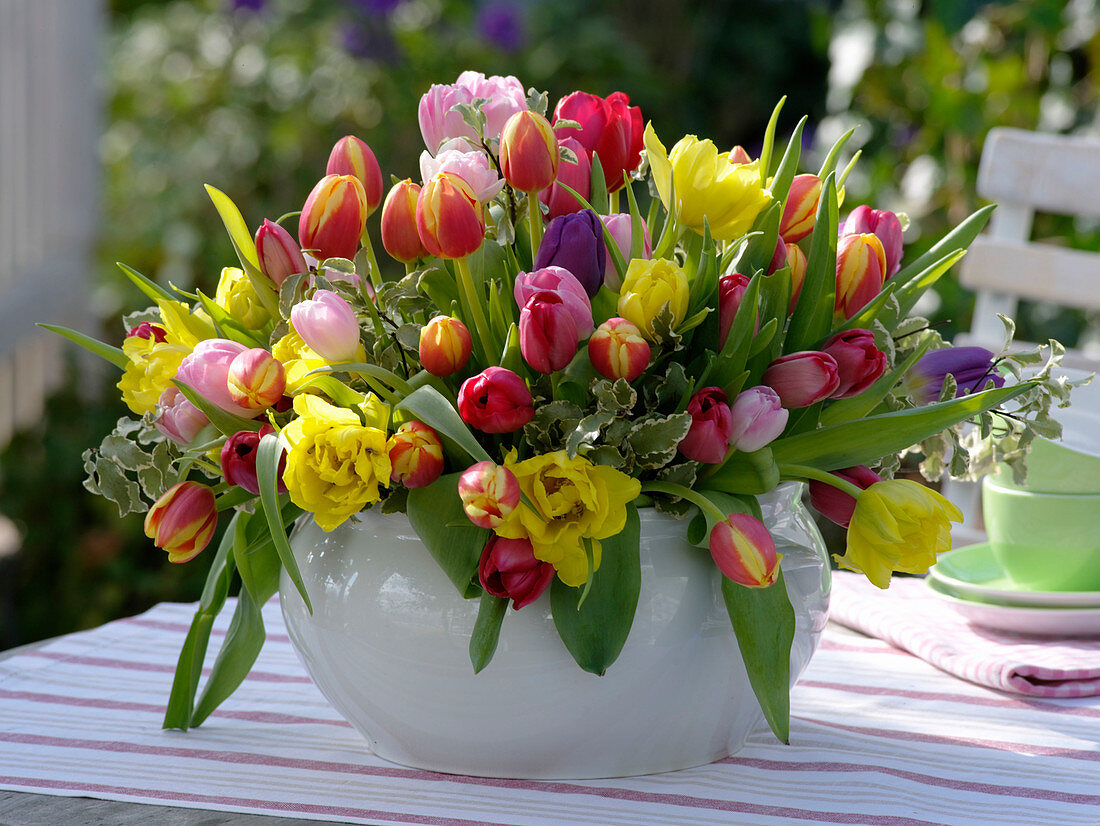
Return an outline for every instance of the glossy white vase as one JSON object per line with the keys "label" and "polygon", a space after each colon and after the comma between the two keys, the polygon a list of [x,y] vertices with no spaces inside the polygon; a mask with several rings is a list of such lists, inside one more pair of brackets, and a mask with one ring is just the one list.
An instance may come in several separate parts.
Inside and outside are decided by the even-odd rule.
{"label": "glossy white vase", "polygon": [[[749,683],[720,591],[718,573],[707,552],[684,541],[686,524],[648,508],[641,511],[641,593],[632,629],[619,658],[602,678],[580,670],[560,640],[551,619],[549,593],[520,611],[508,610],[493,661],[475,676],[467,653],[479,601],[462,599],[402,516],[368,512],[327,535],[310,520],[301,523],[291,542],[314,608],[312,617],[284,573],[280,591],[282,608],[292,643],[308,672],[331,704],[367,738],[381,758],[409,766],[459,774],[537,779],[614,777],[661,772],[709,763],[735,752],[764,720]],[[801,486],[790,484],[762,498],[766,522],[775,537],[797,622],[791,657],[792,682],[808,664],[827,618],[830,575],[824,543],[800,500]]]}

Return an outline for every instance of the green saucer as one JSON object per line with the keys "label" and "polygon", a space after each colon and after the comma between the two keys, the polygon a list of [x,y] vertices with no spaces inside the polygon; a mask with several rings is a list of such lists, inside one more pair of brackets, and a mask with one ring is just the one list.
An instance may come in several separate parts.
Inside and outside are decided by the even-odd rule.
{"label": "green saucer", "polygon": [[978,602],[1003,605],[1057,608],[1075,607],[1082,608],[1100,608],[1100,591],[1041,591],[1025,589],[1010,579],[1001,567],[988,542],[958,548],[942,555],[928,573],[929,578],[939,584],[947,587],[954,596]]}

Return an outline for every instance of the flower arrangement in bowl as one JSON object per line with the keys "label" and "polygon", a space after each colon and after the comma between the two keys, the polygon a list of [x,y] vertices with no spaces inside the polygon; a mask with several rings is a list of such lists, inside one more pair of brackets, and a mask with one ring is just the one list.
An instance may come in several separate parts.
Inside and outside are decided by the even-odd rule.
{"label": "flower arrangement in bowl", "polygon": [[[366,143],[349,135],[335,144],[326,171],[300,209],[252,230],[228,196],[207,186],[241,265],[223,270],[215,295],[163,288],[126,266],[122,269],[156,305],[129,317],[121,348],[53,327],[121,368],[121,396],[134,414],[85,457],[90,489],[117,502],[121,512],[146,511],[145,531],[173,562],[189,562],[209,544],[223,512],[229,516],[173,685],[164,726],[184,729],[202,722],[247,674],[264,640],[260,609],[284,578],[308,612],[312,596],[287,533],[296,521],[312,520],[324,535],[371,515],[404,515],[457,598],[478,600],[469,642],[470,672],[486,669],[512,613],[544,611],[579,668],[597,675],[612,670],[632,626],[639,597],[639,508],[651,508],[679,519],[674,530],[714,576],[759,704],[777,737],[787,740],[794,614],[772,531],[759,505],[785,481],[808,482],[812,506],[848,530],[847,550],[836,561],[886,588],[893,571],[923,573],[950,544],[949,521],[962,519],[958,509],[928,486],[892,477],[902,454],[919,444],[928,476],[966,473],[969,457],[1019,462],[1033,433],[1051,433],[1050,405],[1067,401],[1068,386],[1050,373],[1061,352],[1003,355],[948,347],[924,319],[908,317],[921,294],[949,270],[983,226],[992,208],[980,209],[919,258],[905,259],[902,216],[860,205],[840,221],[847,169],[838,169],[846,134],[814,173],[800,171],[801,122],[783,148],[775,144],[776,107],[757,158],[687,135],[667,149],[626,95],[570,94],[548,114],[548,98],[507,78],[464,72],[453,85],[434,86],[420,99],[421,181],[397,180],[386,194],[380,166]],[[197,688],[212,623],[237,575],[241,583],[236,615],[201,696]],[[379,266],[367,227],[380,206],[381,245],[406,271],[387,275]],[[1007,416],[1020,431],[1002,444],[996,428]]]}

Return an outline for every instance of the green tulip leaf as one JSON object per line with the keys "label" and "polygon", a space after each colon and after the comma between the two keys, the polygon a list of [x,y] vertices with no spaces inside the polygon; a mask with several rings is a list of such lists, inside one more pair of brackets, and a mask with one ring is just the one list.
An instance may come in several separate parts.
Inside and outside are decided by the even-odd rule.
{"label": "green tulip leaf", "polygon": [[890,280],[902,285],[917,277],[933,264],[954,251],[968,248],[987,223],[996,205],[988,205],[977,210],[947,234],[922,255],[906,264]]}
{"label": "green tulip leaf", "polygon": [[750,452],[736,451],[711,475],[705,478],[700,485],[706,488],[711,488],[731,494],[743,494],[752,495],[765,493],[773,489],[779,482],[779,470],[770,448],[766,446],[758,450]]}
{"label": "green tulip leaf", "polygon": [[509,599],[497,597],[487,592],[482,592],[478,614],[469,645],[471,662],[476,673],[480,673],[490,662],[497,647],[500,631],[509,603]]}
{"label": "green tulip leaf", "polygon": [[174,301],[179,300],[177,296],[130,266],[121,262],[115,263],[131,281],[149,298],[155,302],[162,300]]}
{"label": "green tulip leaf", "polygon": [[279,318],[278,296],[271,283],[260,269],[258,256],[254,240],[241,213],[232,200],[224,193],[212,186],[207,184],[205,188],[222,220],[241,265],[260,301],[271,316]]}
{"label": "green tulip leaf", "polygon": [[264,424],[262,420],[248,419],[226,411],[208,400],[196,390],[182,381],[173,379],[173,383],[185,397],[189,401],[201,410],[215,427],[224,435],[228,437],[245,430],[259,431]]}
{"label": "green tulip leaf", "polygon": [[872,464],[883,456],[900,452],[936,433],[1000,405],[1034,386],[1034,382],[1025,382],[1018,385],[989,390],[918,408],[890,412],[857,420],[840,423],[776,440],[770,446],[777,464],[801,464],[827,471],[862,464]]}
{"label": "green tulip leaf", "polygon": [[785,351],[789,353],[810,349],[825,338],[831,329],[835,302],[839,208],[834,177],[828,176],[822,185],[804,280],[801,292],[790,321]]}
{"label": "green tulip leaf", "polygon": [[260,606],[254,601],[248,589],[241,589],[237,599],[237,607],[201,696],[192,715],[191,725],[198,726],[226,699],[239,687],[253,666],[264,644],[266,635]]}
{"label": "green tulip leaf", "polygon": [[775,582],[767,588],[749,588],[722,577],[722,593],[754,693],[773,732],[782,743],[789,744],[790,690],[790,652],[795,630],[795,617],[781,570]]}
{"label": "green tulip leaf", "polygon": [[278,470],[283,449],[278,436],[273,433],[269,433],[261,438],[256,450],[256,465],[257,477],[260,493],[260,501],[275,549],[289,577],[301,596],[308,611],[312,614],[312,606],[308,595],[295,557],[287,539],[283,510],[280,506],[278,488]]}
{"label": "green tulip leaf", "polygon": [[129,358],[122,349],[99,341],[87,335],[63,326],[40,323],[37,326],[57,334],[67,339],[109,362],[124,371],[129,363]]}
{"label": "green tulip leaf", "polygon": [[808,116],[803,116],[792,133],[786,148],[771,182],[770,189],[773,198],[785,204],[800,161],[802,136],[803,130],[808,120]]}
{"label": "green tulip leaf", "polygon": [[440,392],[429,384],[416,389],[402,400],[396,407],[410,412],[417,418],[457,444],[475,462],[489,460],[489,455],[470,431],[453,406]]}
{"label": "green tulip leaf", "polygon": [[465,598],[472,598],[482,591],[475,581],[482,551],[491,534],[488,530],[476,526],[467,519],[456,485],[461,474],[455,473],[443,476],[430,485],[409,491],[407,505],[407,514],[414,530],[461,595]]}
{"label": "green tulip leaf", "polygon": [[632,625],[640,592],[641,574],[639,551],[640,521],[636,508],[632,504],[627,506],[627,520],[623,531],[615,536],[602,540],[601,564],[592,576],[587,590],[566,585],[556,578],[551,586],[551,607],[554,623],[563,642],[579,666],[590,673],[603,675],[619,656]]}

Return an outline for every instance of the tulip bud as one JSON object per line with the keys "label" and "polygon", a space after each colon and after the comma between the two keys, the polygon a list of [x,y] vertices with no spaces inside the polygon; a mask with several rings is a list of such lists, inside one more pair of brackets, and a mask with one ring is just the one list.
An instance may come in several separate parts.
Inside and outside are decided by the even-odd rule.
{"label": "tulip bud", "polygon": [[300,302],[291,309],[291,321],[295,331],[310,348],[327,361],[336,363],[354,360],[360,345],[360,328],[354,311],[345,299],[331,290],[316,290],[312,298]]}
{"label": "tulip bud", "polygon": [[157,403],[154,425],[158,431],[178,445],[186,447],[209,422],[208,417],[192,403],[173,385],[163,391]]}
{"label": "tulip bud", "polygon": [[382,200],[383,178],[378,162],[373,152],[365,142],[355,136],[345,136],[336,143],[331,151],[326,168],[326,175],[351,175],[359,180],[364,190],[367,216],[371,215],[378,207]]}
{"label": "tulip bud", "polygon": [[261,409],[244,405],[237,402],[229,389],[228,378],[230,367],[236,357],[250,349],[244,345],[227,339],[204,339],[197,344],[190,355],[183,359],[176,373],[176,379],[194,389],[206,399],[224,410],[246,418],[255,418]]}
{"label": "tulip bud", "polygon": [[[603,216],[599,217],[614,240],[619,250],[628,263],[631,259],[631,252],[633,237],[632,217],[627,212]],[[621,286],[621,282],[610,253],[606,256],[603,283],[610,289],[617,292]],[[643,237],[641,254],[640,258],[648,260],[652,258],[652,244],[647,224],[643,220],[641,227]]]}
{"label": "tulip bud", "polygon": [[656,323],[659,317],[670,323],[673,330],[685,320],[689,304],[690,288],[685,271],[672,260],[662,258],[650,260],[633,259],[627,267],[616,308],[619,315],[635,324],[649,341],[658,341],[665,333]]}
{"label": "tulip bud", "polygon": [[903,232],[900,221],[895,213],[889,211],[872,209],[864,204],[853,209],[841,229],[840,235],[872,233],[877,237],[883,246],[886,263],[886,278],[892,276],[899,268],[903,250]]}
{"label": "tulip bud", "polygon": [[864,233],[842,236],[838,239],[836,292],[834,308],[837,315],[849,319],[879,294],[885,281],[886,261],[882,244],[874,234]]}
{"label": "tulip bud", "polygon": [[747,587],[757,588],[768,587],[776,581],[782,556],[776,552],[774,540],[761,521],[748,514],[733,513],[724,521],[715,525],[710,534],[709,546],[712,557],[723,575],[729,579]]}
{"label": "tulip bud", "polygon": [[[228,484],[238,486],[255,495],[259,495],[259,486],[256,467],[258,445],[263,436],[274,433],[274,428],[266,424],[259,431],[247,430],[238,432],[228,438],[221,449],[220,462],[223,475]],[[283,475],[286,465],[286,452],[280,455],[276,477],[277,491],[284,494],[288,489],[283,481]]]}
{"label": "tulip bud", "polygon": [[560,158],[556,136],[546,118],[536,112],[524,109],[512,115],[505,124],[501,133],[499,154],[501,171],[507,182],[518,191],[530,193],[540,191],[550,186],[556,179]]}
{"label": "tulip bud", "polygon": [[458,483],[458,492],[466,515],[477,526],[490,529],[498,528],[519,504],[521,495],[519,483],[513,472],[504,466],[488,461],[482,461],[473,465],[461,474]]}
{"label": "tulip bud", "polygon": [[832,356],[837,363],[840,384],[831,396],[838,399],[857,395],[863,392],[882,376],[887,366],[886,355],[875,346],[873,334],[869,330],[861,329],[851,329],[834,335],[822,346],[822,351]]}
{"label": "tulip bud", "polygon": [[[830,484],[815,480],[810,480],[809,484],[810,502],[812,507],[827,518],[844,528],[848,527],[854,512],[857,500],[847,493]],[[834,475],[863,489],[882,481],[882,477],[865,466],[861,465],[830,472]]]}
{"label": "tulip bud", "polygon": [[435,376],[446,377],[460,370],[468,363],[472,350],[472,340],[468,328],[460,320],[447,316],[435,316],[421,330],[419,341],[419,358],[424,369]]}
{"label": "tulip bud", "polygon": [[491,366],[465,381],[460,388],[458,400],[459,413],[465,423],[485,433],[508,433],[520,429],[534,417],[533,399],[527,386],[521,377],[506,368]]}
{"label": "tulip bud", "polygon": [[354,175],[326,175],[315,186],[308,197],[299,218],[298,237],[302,249],[311,251],[319,261],[334,257],[353,259],[359,247],[360,240],[366,225],[368,210],[363,186]]}
{"label": "tulip bud", "polygon": [[752,159],[744,148],[740,145],[735,145],[730,151],[728,157],[728,162],[734,165],[738,165],[751,163]]}
{"label": "tulip bud", "polygon": [[791,296],[789,308],[789,313],[793,313],[798,301],[805,278],[807,267],[807,257],[796,243],[786,244],[786,265],[790,268],[791,278]]}
{"label": "tulip bud", "polygon": [[446,259],[462,258],[476,251],[484,240],[485,228],[482,206],[477,200],[471,187],[463,179],[452,173],[440,172],[427,181],[419,194],[416,209],[416,220],[418,232],[423,246],[431,255]]}
{"label": "tulip bud", "polygon": [[572,194],[557,184],[561,183],[570,187],[586,200],[590,197],[591,179],[591,164],[590,153],[574,138],[559,138],[559,147],[570,149],[576,157],[576,162],[564,159],[560,161],[555,182],[548,188],[541,191],[538,197],[549,208],[547,218],[551,220],[559,216],[580,211],[584,207]]}
{"label": "tulip bud", "polygon": [[[735,273],[721,277],[719,281],[719,349],[723,348],[727,339],[730,328],[735,318],[750,280],[747,276],[739,273]],[[754,311],[754,334],[759,330],[759,316]]]}
{"label": "tulip bud", "polygon": [[952,375],[956,382],[956,397],[980,391],[991,381],[995,387],[1003,387],[1005,379],[996,371],[992,352],[982,347],[969,346],[965,347],[951,347],[930,351],[920,358],[911,370],[908,382],[912,394],[925,404],[937,401],[942,394],[944,381],[947,375]]}
{"label": "tulip bud", "polygon": [[416,207],[421,187],[408,178],[393,186],[386,198],[382,208],[380,227],[382,242],[388,254],[396,260],[407,264],[427,256],[427,251],[421,242],[416,223]]}
{"label": "tulip bud", "polygon": [[159,343],[165,342],[167,336],[167,332],[163,327],[147,322],[142,322],[126,334],[126,338],[135,337],[148,340],[151,339]]}
{"label": "tulip bud", "polygon": [[550,584],[556,572],[551,564],[538,560],[534,555],[532,544],[527,538],[507,539],[494,534],[485,545],[478,566],[479,581],[486,592],[498,597],[512,600],[513,610],[517,610],[536,600]]}
{"label": "tulip bud", "polygon": [[253,348],[244,351],[235,357],[230,364],[227,375],[227,386],[230,396],[236,404],[253,409],[263,410],[281,400],[286,386],[285,370],[283,366],[270,352],[261,348]]}
{"label": "tulip bud", "polygon": [[731,418],[732,422],[730,444],[732,448],[745,452],[752,452],[763,448],[781,435],[788,421],[789,411],[782,407],[780,397],[772,388],[765,386],[757,386],[741,391],[731,406]]}
{"label": "tulip bud", "polygon": [[205,548],[211,539],[217,524],[216,500],[211,488],[193,481],[182,481],[166,491],[147,513],[144,522],[144,532],[157,546],[168,552],[170,562],[179,563],[189,561]]}
{"label": "tulip bud", "polygon": [[637,327],[625,319],[616,317],[603,322],[589,338],[588,347],[588,355],[594,367],[599,374],[612,381],[622,378],[630,383],[638,378],[648,366],[652,349]]}
{"label": "tulip bud", "polygon": [[286,229],[274,222],[266,220],[256,233],[255,240],[260,269],[278,288],[290,275],[308,272],[308,266],[298,244]]}
{"label": "tulip bud", "polygon": [[806,407],[830,397],[836,390],[840,382],[836,361],[828,354],[818,351],[799,351],[776,359],[765,371],[762,378],[763,383],[773,388],[781,399],[783,407],[790,409]]}
{"label": "tulip bud", "polygon": [[687,411],[692,417],[692,423],[687,434],[677,447],[685,457],[694,461],[715,464],[722,462],[728,451],[732,434],[733,421],[727,395],[719,387],[706,387],[694,394],[688,404]]}
{"label": "tulip bud", "polygon": [[528,273],[521,272],[516,277],[514,285],[514,296],[518,307],[523,308],[536,293],[547,291],[557,294],[568,309],[574,320],[580,337],[588,336],[593,331],[593,319],[590,301],[584,288],[570,272],[561,267],[551,266]]}
{"label": "tulip bud", "polygon": [[780,235],[777,239],[776,246],[766,271],[769,276],[787,264],[787,244]]}
{"label": "tulip bud", "polygon": [[519,326],[520,348],[525,361],[538,372],[548,374],[564,368],[576,354],[578,343],[578,333],[575,320],[559,295],[549,291],[543,291],[534,294],[520,312]]}
{"label": "tulip bud", "polygon": [[549,222],[534,260],[533,269],[537,270],[551,266],[562,267],[571,273],[581,284],[589,297],[595,296],[602,284],[607,253],[603,238],[603,226],[597,214],[591,210],[586,209],[555,218]]}
{"label": "tulip bud", "polygon": [[801,174],[794,177],[784,206],[779,232],[784,241],[789,244],[794,243],[811,234],[814,228],[822,184],[821,178],[812,174]]}
{"label": "tulip bud", "polygon": [[444,464],[442,443],[436,431],[422,422],[414,420],[403,423],[387,442],[387,450],[391,466],[391,479],[410,489],[424,487],[436,481],[442,473]]}

